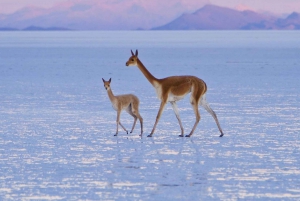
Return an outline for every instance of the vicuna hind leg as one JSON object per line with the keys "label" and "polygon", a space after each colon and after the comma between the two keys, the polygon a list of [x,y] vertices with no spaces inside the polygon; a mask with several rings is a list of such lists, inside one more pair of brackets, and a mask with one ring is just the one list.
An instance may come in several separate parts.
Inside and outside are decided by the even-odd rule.
{"label": "vicuna hind leg", "polygon": [[200,105],[205,108],[205,110],[211,114],[215,121],[221,134],[220,137],[222,137],[224,135],[219,122],[217,116],[213,110],[211,108],[206,100],[206,98],[205,94],[204,94],[201,99],[200,101]]}
{"label": "vicuna hind leg", "polygon": [[200,120],[200,114],[198,108],[198,104],[197,100],[191,98],[191,102],[196,118],[195,124],[194,125],[189,135],[184,136],[186,137],[191,137],[195,130]]}
{"label": "vicuna hind leg", "polygon": [[140,114],[139,111],[139,103],[140,102],[136,101],[132,104],[131,105],[131,110],[130,112],[132,113],[132,117],[133,115],[135,119],[133,127],[131,132],[131,134],[133,130],[137,119],[138,118],[140,122],[141,130],[141,134],[138,136],[142,136],[143,132],[143,119]]}
{"label": "vicuna hind leg", "polygon": [[136,124],[137,118],[133,113],[129,113],[130,115],[134,117],[134,122],[131,130],[130,133],[132,133],[134,129]]}
{"label": "vicuna hind leg", "polygon": [[181,121],[179,114],[178,108],[176,102],[174,101],[175,102],[170,102],[177,118],[181,129],[181,135],[179,135],[179,137],[183,137],[184,135],[184,131]]}
{"label": "vicuna hind leg", "polygon": [[134,119],[134,122],[131,130],[130,133],[132,133],[135,127],[137,119],[136,115],[134,115],[132,111],[132,108],[131,103],[126,110]]}

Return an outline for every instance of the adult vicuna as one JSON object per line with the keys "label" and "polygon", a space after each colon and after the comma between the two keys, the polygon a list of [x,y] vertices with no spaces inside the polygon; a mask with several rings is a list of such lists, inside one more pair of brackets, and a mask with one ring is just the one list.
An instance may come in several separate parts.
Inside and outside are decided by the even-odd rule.
{"label": "adult vicuna", "polygon": [[115,96],[114,95],[112,91],[110,85],[111,81],[111,77],[108,82],[106,81],[102,78],[104,85],[104,86],[107,91],[108,95],[113,107],[117,112],[117,122],[116,120],[117,126],[116,133],[114,136],[118,136],[118,125],[120,125],[127,133],[128,135],[128,132],[122,124],[121,125],[120,118],[121,112],[122,110],[126,110],[133,118],[134,116],[134,122],[131,130],[130,133],[132,133],[136,124],[137,118],[139,119],[141,127],[141,132],[140,136],[142,136],[143,132],[143,119],[140,114],[139,111],[139,100],[135,95],[131,94],[127,94]]}
{"label": "adult vicuna", "polygon": [[197,126],[200,120],[200,115],[198,109],[199,104],[205,108],[213,117],[216,123],[221,134],[220,137],[224,135],[215,112],[211,109],[207,101],[205,96],[207,89],[206,83],[202,80],[194,76],[174,76],[158,79],[152,75],[138,58],[138,49],[135,54],[131,51],[132,55],[126,63],[126,66],[137,66],[144,75],[152,85],[155,89],[157,96],[161,101],[160,107],[157,115],[155,123],[151,132],[147,137],[152,137],[163,110],[167,102],[170,102],[172,106],[179,123],[181,129],[181,133],[180,137],[184,137],[184,131],[179,114],[177,106],[176,101],[183,99],[188,93],[191,93],[190,100],[196,117],[196,121],[189,135],[186,135],[186,137],[191,137]]}

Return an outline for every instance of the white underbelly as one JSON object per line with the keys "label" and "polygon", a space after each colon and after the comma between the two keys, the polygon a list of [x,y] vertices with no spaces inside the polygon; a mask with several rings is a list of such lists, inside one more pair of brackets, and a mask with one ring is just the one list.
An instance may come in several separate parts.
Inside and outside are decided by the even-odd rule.
{"label": "white underbelly", "polygon": [[169,94],[168,98],[168,102],[171,102],[178,101],[184,98],[185,95],[181,96],[176,96],[172,94]]}
{"label": "white underbelly", "polygon": [[112,105],[113,109],[117,111],[118,110],[117,107],[117,103],[116,102],[112,102]]}
{"label": "white underbelly", "polygon": [[158,99],[161,100],[162,92],[160,87],[156,85],[155,86],[155,91]]}
{"label": "white underbelly", "polygon": [[[181,96],[177,96],[171,93],[168,95],[168,97],[167,101],[170,102],[178,101],[184,98],[186,94],[185,94]],[[159,100],[162,100],[162,92],[160,87],[158,86],[155,88],[157,96]]]}

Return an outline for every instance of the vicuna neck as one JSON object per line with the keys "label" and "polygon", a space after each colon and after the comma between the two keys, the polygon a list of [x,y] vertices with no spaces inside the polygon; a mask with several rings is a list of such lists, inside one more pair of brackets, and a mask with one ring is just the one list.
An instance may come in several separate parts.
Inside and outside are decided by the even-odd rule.
{"label": "vicuna neck", "polygon": [[108,89],[107,91],[110,101],[113,102],[115,98],[115,97],[111,89]]}
{"label": "vicuna neck", "polygon": [[153,86],[155,84],[153,83],[159,79],[156,78],[150,73],[139,59],[137,59],[137,66],[148,80]]}

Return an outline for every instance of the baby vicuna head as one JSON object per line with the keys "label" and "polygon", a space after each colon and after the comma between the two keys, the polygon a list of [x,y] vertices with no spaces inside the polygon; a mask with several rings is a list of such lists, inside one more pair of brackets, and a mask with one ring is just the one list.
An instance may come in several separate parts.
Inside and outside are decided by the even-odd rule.
{"label": "baby vicuna head", "polygon": [[102,78],[104,85],[104,86],[106,90],[110,90],[111,77],[109,80],[110,81],[106,81]]}

